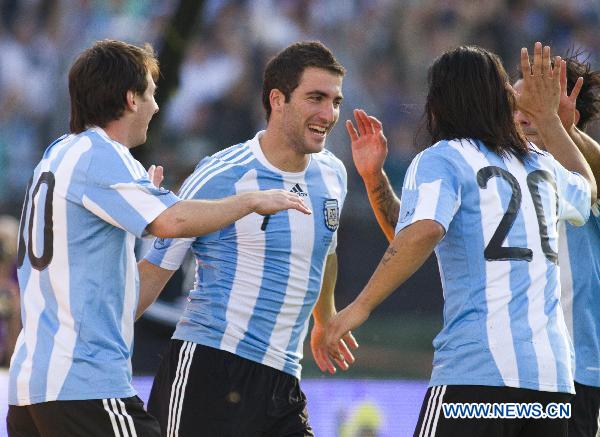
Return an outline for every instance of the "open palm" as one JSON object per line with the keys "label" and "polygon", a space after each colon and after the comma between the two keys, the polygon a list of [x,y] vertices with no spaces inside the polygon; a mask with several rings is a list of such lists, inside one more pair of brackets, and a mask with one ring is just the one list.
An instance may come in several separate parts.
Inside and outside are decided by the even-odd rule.
{"label": "open palm", "polygon": [[382,124],[379,120],[374,117],[370,116],[363,110],[354,110],[354,115],[357,125],[357,129],[350,120],[346,121],[346,128],[350,137],[353,160],[357,170],[361,177],[365,178],[378,173],[382,170],[388,152],[387,145],[387,139],[383,133]]}

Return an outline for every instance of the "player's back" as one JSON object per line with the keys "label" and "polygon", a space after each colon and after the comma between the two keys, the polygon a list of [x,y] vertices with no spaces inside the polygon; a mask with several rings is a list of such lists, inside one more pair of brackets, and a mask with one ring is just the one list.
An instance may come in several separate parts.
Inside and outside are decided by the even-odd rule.
{"label": "player's back", "polygon": [[522,162],[512,155],[501,157],[488,149],[480,142],[461,140],[438,143],[417,156],[407,174],[402,200],[403,208],[399,223],[416,221],[426,210],[435,211],[435,219],[445,227],[447,233],[436,249],[445,298],[443,329],[434,341],[435,353],[431,384],[475,384],[518,387],[549,391],[572,391],[569,357],[570,349],[559,301],[557,254],[557,221],[567,219],[582,225],[586,218],[585,203],[589,211],[589,190],[583,178],[568,172],[549,155],[536,149]]}
{"label": "player's back", "polygon": [[[145,210],[155,199],[149,194],[151,187],[145,171],[124,146],[113,141],[100,128],[92,128],[80,134],[60,138],[47,149],[35,170],[28,188],[21,219],[18,258],[18,276],[21,294],[23,329],[17,342],[10,369],[10,404],[22,405],[59,399],[76,399],[132,396],[134,392],[130,384],[130,352],[133,336],[133,325],[137,295],[137,270],[133,249],[136,235],[141,235],[147,223],[154,216]],[[144,208],[137,207],[144,202]]]}

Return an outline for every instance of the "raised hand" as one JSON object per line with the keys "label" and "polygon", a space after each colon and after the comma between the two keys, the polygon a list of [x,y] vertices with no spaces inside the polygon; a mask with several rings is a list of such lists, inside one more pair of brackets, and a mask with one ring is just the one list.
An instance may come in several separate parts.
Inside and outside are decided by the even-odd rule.
{"label": "raised hand", "polygon": [[347,120],[345,125],[350,137],[352,154],[354,163],[358,172],[363,179],[377,174],[381,172],[388,152],[387,145],[387,140],[383,132],[382,124],[377,118],[370,116],[363,110],[354,109],[354,115],[358,129],[357,130],[351,120]]}
{"label": "raised hand", "polygon": [[283,210],[294,209],[306,214],[311,214],[311,211],[297,194],[281,189],[274,189],[270,190],[260,191],[249,193],[247,194],[251,196],[252,210],[257,213],[263,215],[271,215]]}
{"label": "raised hand", "polygon": [[561,96],[560,73],[562,68],[566,68],[564,63],[558,55],[555,59],[553,67],[551,62],[549,45],[542,48],[541,42],[536,42],[534,48],[534,56],[533,65],[530,64],[528,52],[526,48],[521,49],[521,68],[523,76],[523,90],[516,98],[518,108],[534,119],[541,120],[547,117],[557,115]]}
{"label": "raised hand", "polygon": [[153,164],[147,170],[150,181],[152,182],[155,187],[159,188],[164,178],[164,170],[162,166],[156,166]]}
{"label": "raised hand", "polygon": [[558,114],[561,120],[563,127],[568,130],[576,124],[576,101],[583,84],[583,78],[579,77],[574,85],[570,95],[568,95],[567,82],[567,75],[566,62],[561,62],[560,81],[561,90],[560,95],[560,101],[558,110]]}

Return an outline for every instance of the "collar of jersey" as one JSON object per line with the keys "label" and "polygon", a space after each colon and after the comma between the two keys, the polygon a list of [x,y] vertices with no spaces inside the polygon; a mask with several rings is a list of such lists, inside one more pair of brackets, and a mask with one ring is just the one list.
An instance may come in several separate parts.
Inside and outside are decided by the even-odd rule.
{"label": "collar of jersey", "polygon": [[260,146],[259,140],[265,132],[264,130],[261,130],[247,143],[257,160],[264,166],[273,172],[294,179],[299,179],[303,178],[312,161],[312,155],[309,155],[309,161],[305,169],[299,172],[287,172],[280,169],[276,167],[268,161],[262,150]]}
{"label": "collar of jersey", "polygon": [[106,140],[118,146],[128,152],[129,152],[129,149],[124,145],[117,141],[116,141],[109,137],[105,130],[98,126],[93,126],[88,129],[88,131],[89,131],[97,133]]}

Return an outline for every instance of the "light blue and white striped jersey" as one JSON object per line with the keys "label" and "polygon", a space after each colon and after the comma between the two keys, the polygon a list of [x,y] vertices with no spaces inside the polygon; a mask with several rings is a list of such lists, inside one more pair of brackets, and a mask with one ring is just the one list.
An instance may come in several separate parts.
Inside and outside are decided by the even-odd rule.
{"label": "light blue and white striped jersey", "polygon": [[574,344],[575,358],[574,380],[581,384],[600,388],[600,214],[598,209],[600,202],[597,202],[592,210],[589,221],[581,227],[576,228],[566,223],[561,223],[559,227],[559,254],[561,286],[562,290],[561,301],[565,315],[565,319]]}
{"label": "light blue and white striped jersey", "polygon": [[300,378],[302,349],[312,310],[320,293],[326,257],[335,250],[339,216],[347,190],[346,172],[342,162],[327,150],[313,154],[306,170],[298,173],[283,172],[269,163],[262,152],[259,142],[260,131],[252,140],[231,147],[201,161],[193,173],[184,183],[179,194],[184,199],[216,199],[254,190],[283,189],[298,193],[313,212],[309,216],[294,210],[285,211],[266,217],[253,213],[220,231],[194,239],[156,240],[146,260],[165,269],[177,270],[190,246],[195,256],[197,267],[194,289],[190,291],[187,306],[172,338],[189,341],[234,353],[245,358],[283,371]]}
{"label": "light blue and white striped jersey", "polygon": [[581,226],[588,219],[590,207],[590,188],[586,180],[578,174],[569,172],[548,154],[535,149],[523,163],[513,156],[503,159],[480,142],[463,141],[441,141],[417,155],[409,168],[404,184],[397,232],[414,222],[425,219],[436,220],[446,229],[446,235],[435,248],[444,292],[444,326],[433,342],[435,348],[431,385],[474,385],[505,386],[555,392],[574,392],[571,371],[571,355],[572,349],[559,300],[560,294],[557,260],[558,220],[567,220]]}
{"label": "light blue and white striped jersey", "polygon": [[26,405],[56,400],[73,400],[128,397],[136,394],[131,385],[131,350],[133,343],[133,327],[138,298],[138,276],[133,242],[159,214],[179,200],[173,193],[153,187],[143,166],[133,158],[126,147],[110,139],[101,128],[92,128],[80,134],[62,137],[47,148],[42,159],[35,169],[24,203],[20,228],[18,271],[23,329],[19,336],[11,362],[9,378],[9,404]]}

